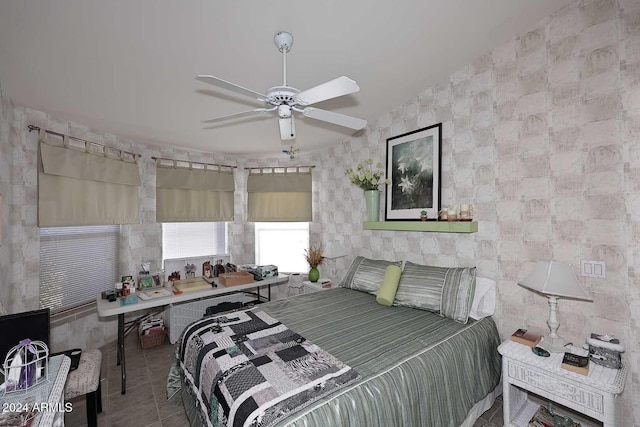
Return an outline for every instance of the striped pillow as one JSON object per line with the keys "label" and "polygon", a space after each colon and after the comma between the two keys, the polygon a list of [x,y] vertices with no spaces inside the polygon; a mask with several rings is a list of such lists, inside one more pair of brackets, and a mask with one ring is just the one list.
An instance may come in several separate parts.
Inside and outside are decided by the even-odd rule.
{"label": "striped pillow", "polygon": [[387,266],[392,265],[401,266],[402,261],[393,262],[382,260],[373,260],[358,255],[353,261],[340,285],[342,287],[365,292],[376,295],[382,283]]}
{"label": "striped pillow", "polygon": [[426,310],[434,312],[463,324],[467,323],[475,289],[476,267],[454,268],[447,268],[421,265],[412,263],[407,261],[403,270],[395,297],[394,305]]}

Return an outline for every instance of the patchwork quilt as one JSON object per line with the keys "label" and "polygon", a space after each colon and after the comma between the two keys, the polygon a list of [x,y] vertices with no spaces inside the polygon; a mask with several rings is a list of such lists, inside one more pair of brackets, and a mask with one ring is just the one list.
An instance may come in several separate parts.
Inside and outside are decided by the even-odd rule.
{"label": "patchwork quilt", "polygon": [[290,414],[358,379],[357,372],[317,346],[262,311],[240,311],[218,316],[203,318],[186,328],[177,352],[179,365],[189,387],[189,392],[199,405],[202,424],[214,427],[233,426],[269,427]]}

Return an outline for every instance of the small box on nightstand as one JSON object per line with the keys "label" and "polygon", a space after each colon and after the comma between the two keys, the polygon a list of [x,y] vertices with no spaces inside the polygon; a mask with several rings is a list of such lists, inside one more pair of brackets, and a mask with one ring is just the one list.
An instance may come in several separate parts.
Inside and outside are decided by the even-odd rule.
{"label": "small box on nightstand", "polygon": [[317,282],[303,281],[303,285],[304,293],[311,293],[331,289],[332,285],[329,279],[322,279]]}

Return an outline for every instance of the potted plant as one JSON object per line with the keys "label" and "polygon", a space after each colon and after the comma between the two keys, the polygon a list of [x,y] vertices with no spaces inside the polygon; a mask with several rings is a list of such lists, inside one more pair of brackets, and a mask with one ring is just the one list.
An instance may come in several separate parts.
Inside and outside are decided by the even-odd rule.
{"label": "potted plant", "polygon": [[312,245],[309,249],[305,249],[305,258],[307,262],[310,266],[310,270],[308,274],[309,281],[313,282],[317,282],[320,276],[319,272],[317,268],[323,261],[324,258],[321,253],[321,247]]}

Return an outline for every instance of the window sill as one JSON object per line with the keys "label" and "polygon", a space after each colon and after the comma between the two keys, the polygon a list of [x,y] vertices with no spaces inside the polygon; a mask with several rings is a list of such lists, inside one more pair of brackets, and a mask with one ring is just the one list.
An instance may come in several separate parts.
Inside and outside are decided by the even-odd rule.
{"label": "window sill", "polygon": [[51,314],[50,319],[50,328],[60,326],[96,313],[96,302],[91,302],[78,307],[77,307],[57,313]]}

